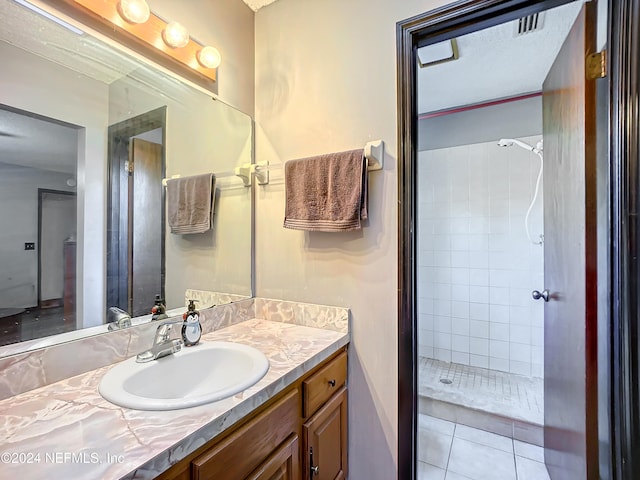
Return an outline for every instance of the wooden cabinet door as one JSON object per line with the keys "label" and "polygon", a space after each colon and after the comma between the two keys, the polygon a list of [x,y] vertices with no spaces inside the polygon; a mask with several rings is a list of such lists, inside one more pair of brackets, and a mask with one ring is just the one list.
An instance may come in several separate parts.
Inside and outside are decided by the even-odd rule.
{"label": "wooden cabinet door", "polygon": [[255,418],[221,441],[191,462],[191,474],[192,480],[236,480],[245,478],[262,465],[278,450],[280,446],[299,431],[299,414],[301,406],[299,393],[297,389],[288,394],[274,405],[256,416]]}
{"label": "wooden cabinet door", "polygon": [[303,480],[343,480],[347,478],[347,388],[343,387],[314,415],[303,426],[303,439],[304,455]]}
{"label": "wooden cabinet door", "polygon": [[300,480],[299,459],[299,447],[298,436],[294,434],[289,437],[264,463],[248,476],[246,480]]}

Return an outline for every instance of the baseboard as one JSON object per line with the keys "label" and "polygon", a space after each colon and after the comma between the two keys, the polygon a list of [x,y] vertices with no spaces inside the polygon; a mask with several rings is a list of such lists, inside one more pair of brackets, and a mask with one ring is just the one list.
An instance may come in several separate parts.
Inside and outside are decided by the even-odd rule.
{"label": "baseboard", "polygon": [[63,305],[63,301],[62,297],[57,299],[40,300],[39,304],[39,308],[41,309],[45,309],[62,307]]}

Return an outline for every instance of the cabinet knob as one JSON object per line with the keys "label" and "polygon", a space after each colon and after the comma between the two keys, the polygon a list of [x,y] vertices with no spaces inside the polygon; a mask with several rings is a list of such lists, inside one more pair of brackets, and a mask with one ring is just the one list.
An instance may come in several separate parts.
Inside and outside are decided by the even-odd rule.
{"label": "cabinet knob", "polygon": [[319,475],[319,466],[311,466],[311,471],[312,475]]}
{"label": "cabinet knob", "polygon": [[330,380],[328,382],[331,387],[335,387],[336,384],[336,380],[334,379]]}

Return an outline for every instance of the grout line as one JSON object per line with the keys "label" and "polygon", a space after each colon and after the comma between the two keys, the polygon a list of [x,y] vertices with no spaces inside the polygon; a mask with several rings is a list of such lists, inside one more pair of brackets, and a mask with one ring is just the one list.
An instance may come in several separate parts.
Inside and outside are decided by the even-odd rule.
{"label": "grout line", "polygon": [[513,457],[515,476],[516,480],[518,480],[518,473],[516,457],[515,441],[512,437],[512,441],[513,453],[514,453]]}
{"label": "grout line", "polygon": [[454,422],[454,430],[451,438],[451,442],[447,459],[445,471],[445,478],[446,476],[448,471],[449,465],[450,460],[453,447],[453,443],[455,438],[456,431],[458,424]]}
{"label": "grout line", "polygon": [[[451,455],[452,455],[453,445],[455,438],[461,438],[456,436],[457,428],[460,424],[456,422],[451,422],[454,423],[454,428],[453,433],[451,437],[451,443],[449,448],[449,452],[447,457],[447,461],[444,469],[445,471],[445,478],[449,471],[449,466]],[[515,446],[515,439],[510,438],[512,445],[512,460],[514,469],[515,479],[518,480],[517,463],[516,459]],[[471,440],[463,439],[465,441],[486,447],[493,448],[496,450],[506,453],[509,453],[494,447],[481,443]],[[475,427],[467,427],[477,430],[484,431],[484,430],[473,428]],[[504,437],[503,435],[494,434],[499,436]],[[536,461],[531,459],[529,460]],[[461,476],[463,475],[457,474]]]}
{"label": "grout line", "polygon": [[[510,453],[503,450],[481,442],[460,437],[456,437],[467,442],[486,447],[506,453]],[[500,437],[506,438],[512,441],[512,449],[513,449],[511,453],[515,456],[515,449],[513,443],[513,438],[510,438],[503,435],[498,434],[477,428],[468,426],[463,424],[459,424],[469,428],[491,434],[496,435]]]}

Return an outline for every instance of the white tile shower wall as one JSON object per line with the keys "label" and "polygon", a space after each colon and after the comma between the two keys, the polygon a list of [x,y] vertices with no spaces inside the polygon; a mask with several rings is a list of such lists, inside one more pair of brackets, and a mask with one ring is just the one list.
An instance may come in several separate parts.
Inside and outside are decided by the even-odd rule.
{"label": "white tile shower wall", "polygon": [[[420,152],[418,168],[418,276],[419,354],[424,357],[538,377],[543,377],[543,304],[531,299],[531,290],[543,288],[543,247],[530,243],[525,233],[524,218],[534,192],[540,162],[536,155],[516,146],[505,148],[491,142]],[[542,186],[531,213],[529,225],[532,237],[536,240],[543,232]],[[520,139],[534,146],[541,137],[537,136]]]}

